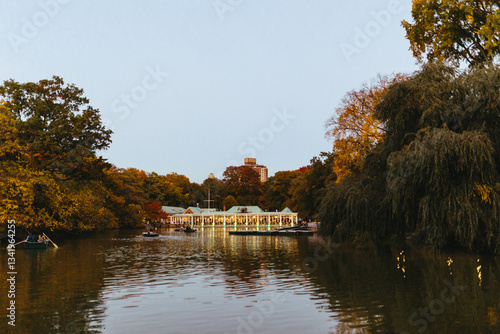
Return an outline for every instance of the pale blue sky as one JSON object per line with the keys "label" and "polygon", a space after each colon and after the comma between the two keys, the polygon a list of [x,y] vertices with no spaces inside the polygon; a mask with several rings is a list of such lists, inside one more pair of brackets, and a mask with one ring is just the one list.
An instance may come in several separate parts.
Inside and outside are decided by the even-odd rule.
{"label": "pale blue sky", "polygon": [[333,113],[344,94],[381,74],[412,72],[417,68],[400,22],[411,17],[411,0],[368,1],[298,0],[165,0],[150,1],[112,0],[2,1],[0,8],[0,33],[2,38],[0,80],[35,81],[57,75],[83,89],[92,106],[99,109],[105,121],[114,132],[112,146],[102,155],[118,167],[133,167],[162,174],[173,172],[183,174],[196,182],[202,182],[210,172],[220,176],[228,165],[241,164],[246,156],[255,156],[258,163],[267,165],[271,175],[280,170],[292,170],[308,164],[310,159],[323,151],[330,151],[333,144],[325,139],[324,123]]}

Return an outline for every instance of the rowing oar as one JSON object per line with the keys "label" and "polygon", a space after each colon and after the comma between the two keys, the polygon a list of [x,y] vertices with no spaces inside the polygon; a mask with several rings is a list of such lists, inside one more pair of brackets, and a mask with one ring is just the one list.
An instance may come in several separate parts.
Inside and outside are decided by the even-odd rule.
{"label": "rowing oar", "polygon": [[[28,240],[23,240],[19,242],[12,245],[13,246],[15,246],[22,243],[26,242]],[[12,246],[10,246],[10,245],[6,247],[8,248]]]}
{"label": "rowing oar", "polygon": [[49,237],[45,235],[45,233],[42,234],[53,244],[55,248],[59,248]]}

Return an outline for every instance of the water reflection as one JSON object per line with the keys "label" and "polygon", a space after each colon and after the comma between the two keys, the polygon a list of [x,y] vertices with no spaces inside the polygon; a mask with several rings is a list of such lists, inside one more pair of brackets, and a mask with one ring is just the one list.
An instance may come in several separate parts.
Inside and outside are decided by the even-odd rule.
{"label": "water reflection", "polygon": [[[16,304],[18,315],[16,330],[20,333],[80,333],[84,332],[131,333],[147,331],[151,333],[283,333],[419,332],[424,327],[427,333],[500,332],[500,277],[497,257],[474,257],[463,253],[439,254],[403,249],[360,250],[328,244],[320,237],[231,236],[227,234],[233,227],[219,228],[205,227],[192,234],[162,230],[160,238],[143,238],[138,231],[112,231],[60,243],[61,248],[38,251],[18,251],[16,256],[18,273]],[[451,288],[454,284],[466,287],[454,295]],[[4,306],[8,302],[6,294],[1,294],[0,300]],[[6,259],[5,252],[0,255],[3,270]],[[6,292],[6,281],[1,281],[0,286]],[[2,330],[8,327],[5,320],[0,326]]]}

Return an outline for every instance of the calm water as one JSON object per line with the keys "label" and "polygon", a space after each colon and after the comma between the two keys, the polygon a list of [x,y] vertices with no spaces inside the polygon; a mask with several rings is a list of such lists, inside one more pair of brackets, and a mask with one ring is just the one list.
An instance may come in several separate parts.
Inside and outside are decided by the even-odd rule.
{"label": "calm water", "polygon": [[[463,254],[430,254],[421,251],[389,250],[357,250],[330,247],[319,237],[229,236],[227,230],[209,228],[190,235],[173,231],[162,231],[160,238],[143,238],[140,230],[112,231],[59,243],[60,249],[34,250],[17,250],[16,315],[16,330],[7,325],[6,308],[8,304],[6,279],[0,282],[3,316],[0,332],[33,333],[285,333],[371,333],[379,332],[414,333],[500,333],[500,258]],[[7,253],[2,251],[0,257],[2,274],[6,276]]]}

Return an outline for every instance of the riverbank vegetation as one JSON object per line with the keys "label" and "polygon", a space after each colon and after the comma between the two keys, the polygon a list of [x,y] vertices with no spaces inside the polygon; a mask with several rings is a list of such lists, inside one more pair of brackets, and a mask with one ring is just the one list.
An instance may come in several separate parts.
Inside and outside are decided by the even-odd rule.
{"label": "riverbank vegetation", "polygon": [[383,124],[384,139],[376,142],[362,158],[361,169],[355,163],[348,176],[329,184],[320,209],[320,216],[326,232],[341,241],[381,241],[402,238],[411,234],[414,241],[440,248],[453,244],[472,250],[500,252],[500,204],[498,196],[500,189],[499,167],[500,159],[500,68],[492,63],[462,71],[454,67],[436,63],[428,63],[412,75],[397,81],[385,92],[373,109],[373,116]]}

